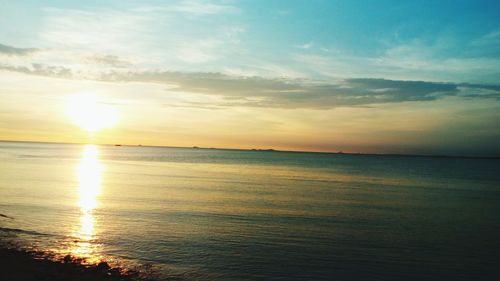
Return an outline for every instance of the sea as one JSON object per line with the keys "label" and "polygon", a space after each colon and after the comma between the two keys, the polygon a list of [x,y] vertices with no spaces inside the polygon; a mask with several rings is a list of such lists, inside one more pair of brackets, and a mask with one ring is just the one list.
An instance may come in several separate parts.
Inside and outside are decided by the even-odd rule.
{"label": "sea", "polygon": [[0,241],[63,256],[68,254],[92,262],[103,260],[123,265],[137,265],[166,280],[453,280],[497,280],[500,275],[500,159],[388,155],[375,155],[160,147],[64,144],[2,141],[0,147]]}

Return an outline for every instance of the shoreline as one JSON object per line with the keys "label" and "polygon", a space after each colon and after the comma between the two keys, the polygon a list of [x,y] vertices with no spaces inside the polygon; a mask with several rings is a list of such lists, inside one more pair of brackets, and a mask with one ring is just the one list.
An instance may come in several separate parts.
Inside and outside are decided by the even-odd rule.
{"label": "shoreline", "polygon": [[84,259],[76,258],[68,255],[61,259],[57,259],[51,258],[50,253],[30,250],[19,249],[2,245],[0,248],[0,275],[2,280],[17,281],[37,281],[41,280],[60,281],[70,280],[87,281],[155,281],[156,279],[145,276],[138,271],[119,267],[111,267],[107,262],[103,261],[91,264],[87,264]]}

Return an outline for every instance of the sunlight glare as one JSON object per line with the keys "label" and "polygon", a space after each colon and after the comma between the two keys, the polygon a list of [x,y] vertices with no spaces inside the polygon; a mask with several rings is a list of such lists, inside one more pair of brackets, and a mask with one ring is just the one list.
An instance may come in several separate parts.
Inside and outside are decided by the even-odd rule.
{"label": "sunlight glare", "polygon": [[73,123],[90,133],[94,133],[102,129],[113,127],[118,122],[118,111],[114,106],[100,102],[94,94],[76,94],[70,96],[67,101],[66,108],[66,114],[69,116]]}
{"label": "sunlight glare", "polygon": [[79,204],[82,211],[90,211],[96,207],[96,198],[100,191],[102,166],[98,158],[98,151],[96,146],[92,145],[86,145],[84,151],[84,155],[82,159],[78,168],[79,194],[80,200]]}

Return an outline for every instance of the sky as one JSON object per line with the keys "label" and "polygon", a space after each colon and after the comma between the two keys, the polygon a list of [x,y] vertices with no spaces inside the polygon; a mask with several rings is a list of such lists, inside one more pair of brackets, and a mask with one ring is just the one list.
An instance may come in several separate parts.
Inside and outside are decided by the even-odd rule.
{"label": "sky", "polygon": [[500,157],[500,1],[340,1],[330,0],[276,1],[210,1],[196,0],[174,1],[0,1],[0,139],[34,141],[232,148],[270,148],[286,150],[377,153],[429,154]]}

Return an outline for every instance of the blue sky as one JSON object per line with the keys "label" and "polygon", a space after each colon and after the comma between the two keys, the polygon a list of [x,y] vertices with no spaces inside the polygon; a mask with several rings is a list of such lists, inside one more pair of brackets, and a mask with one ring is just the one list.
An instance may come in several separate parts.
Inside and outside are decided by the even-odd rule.
{"label": "blue sky", "polygon": [[[120,46],[127,54],[153,51],[160,57],[171,56],[170,50],[191,45],[191,54],[196,53],[192,59],[181,60],[169,59],[154,63],[153,59],[147,60],[150,67],[161,69],[199,71],[223,71],[238,70],[244,73],[261,75],[294,76],[323,79],[341,76],[449,81],[454,82],[494,82],[499,73],[498,69],[500,34],[498,21],[500,6],[499,1],[215,1],[14,1],[3,3],[0,35],[4,42],[19,47],[61,48],[60,43],[76,49],[88,48],[84,43],[95,44],[92,40],[65,44],[72,40],[55,41],[56,31],[52,35],[40,36],[44,29],[59,29],[59,34],[63,34],[65,24],[75,15],[73,25],[95,24],[88,28],[82,27],[74,32],[99,32],[99,24],[112,25],[115,20],[117,25],[103,32],[131,32],[130,38],[117,38],[123,40],[141,40],[140,44],[133,42],[130,47]],[[477,74],[476,69],[485,60],[495,60],[495,65],[482,65],[483,73]],[[321,67],[337,60],[337,66],[345,69],[336,71],[334,67]],[[417,68],[439,63],[426,70]],[[94,13],[86,17],[76,12]],[[105,52],[121,52],[103,48]],[[121,21],[130,21],[120,26]]]}
{"label": "blue sky", "polygon": [[[125,104],[147,104],[169,118],[169,124],[180,124],[173,143],[153,143],[162,145],[177,144],[204,137],[192,135],[197,118],[203,120],[217,112],[219,130],[205,135],[207,146],[247,147],[252,144],[288,149],[365,151],[370,152],[438,153],[445,150],[452,155],[461,152],[489,154],[500,154],[499,118],[500,36],[500,1],[217,1],[187,0],[183,1],[2,1],[0,5],[0,73],[6,81],[16,80],[28,83],[34,79],[47,79],[54,88],[52,100],[72,94],[58,86],[68,83],[108,83],[104,86],[95,84],[89,91],[100,93],[103,99],[126,108]],[[19,104],[25,92],[36,91],[14,83],[2,93]],[[20,114],[5,114],[5,138],[26,138],[26,134],[9,127]],[[166,124],[134,120],[151,135]],[[259,129],[235,136],[229,128],[244,126]],[[132,93],[117,93],[125,84],[143,93],[140,98]],[[44,139],[57,140],[57,136],[48,130],[39,133]],[[289,141],[291,136],[299,136],[300,141]],[[314,138],[302,137],[314,131]],[[369,121],[366,116],[379,116]],[[320,123],[336,125],[320,127]],[[17,106],[20,112],[28,108]]]}

